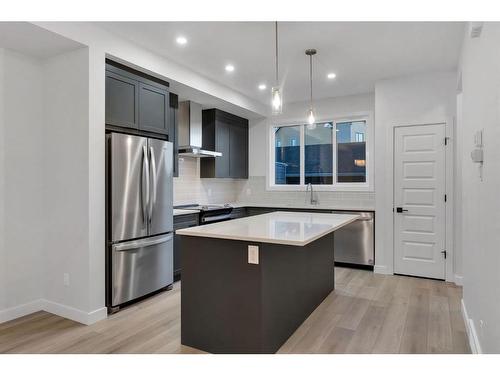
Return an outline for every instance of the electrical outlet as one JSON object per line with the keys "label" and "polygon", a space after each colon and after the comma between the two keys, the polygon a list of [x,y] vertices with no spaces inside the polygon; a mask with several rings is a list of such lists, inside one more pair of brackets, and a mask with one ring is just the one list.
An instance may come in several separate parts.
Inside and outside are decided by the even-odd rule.
{"label": "electrical outlet", "polygon": [[209,197],[212,196],[212,190],[213,189],[209,188],[208,187],[207,194]]}
{"label": "electrical outlet", "polygon": [[251,264],[259,264],[259,247],[254,245],[249,245],[248,248],[248,263]]}
{"label": "electrical outlet", "polygon": [[249,196],[252,194],[251,190],[252,189],[248,188],[246,190],[246,195]]}
{"label": "electrical outlet", "polygon": [[69,286],[70,284],[70,278],[68,273],[64,273],[63,276],[63,282],[64,286]]}

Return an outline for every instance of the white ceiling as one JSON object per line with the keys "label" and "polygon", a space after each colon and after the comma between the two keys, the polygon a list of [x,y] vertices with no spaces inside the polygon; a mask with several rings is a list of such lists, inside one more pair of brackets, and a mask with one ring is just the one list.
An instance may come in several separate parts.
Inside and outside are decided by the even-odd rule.
{"label": "white ceiling", "polygon": [[[314,95],[315,99],[372,92],[376,81],[383,79],[427,71],[451,70],[457,66],[463,35],[464,23],[442,22],[279,22],[279,39],[280,79],[284,87],[284,99],[289,102],[309,100],[309,75],[308,58],[303,52],[308,48],[316,48],[318,52],[314,59]],[[257,84],[266,83],[269,89],[274,83],[274,22],[99,22],[98,25],[113,33],[160,54],[205,76],[264,103],[269,103],[269,91],[258,91]],[[174,39],[181,35],[188,39],[186,46],[178,46]],[[235,66],[234,73],[227,73],[223,68],[228,62]],[[331,81],[325,77],[328,72],[336,72],[337,78]]]}
{"label": "white ceiling", "polygon": [[84,47],[81,44],[46,30],[33,24],[25,22],[0,22],[0,47],[14,50],[23,54],[37,58],[44,59],[77,49]]}

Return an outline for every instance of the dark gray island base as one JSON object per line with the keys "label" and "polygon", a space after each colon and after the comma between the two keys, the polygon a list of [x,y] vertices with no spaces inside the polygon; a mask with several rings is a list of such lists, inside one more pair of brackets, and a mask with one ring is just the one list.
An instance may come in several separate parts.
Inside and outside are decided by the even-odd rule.
{"label": "dark gray island base", "polygon": [[[303,246],[190,236],[183,236],[182,247],[181,340],[182,344],[213,353],[275,353],[334,288],[334,231]],[[249,264],[248,259],[248,245],[259,245],[259,264]]]}

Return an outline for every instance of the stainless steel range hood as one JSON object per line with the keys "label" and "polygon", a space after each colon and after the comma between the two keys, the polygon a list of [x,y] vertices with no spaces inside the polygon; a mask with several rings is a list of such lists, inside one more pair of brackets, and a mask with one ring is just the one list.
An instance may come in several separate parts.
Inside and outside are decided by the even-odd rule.
{"label": "stainless steel range hood", "polygon": [[202,149],[202,107],[200,104],[190,101],[179,102],[178,117],[179,115],[178,126],[178,142],[179,146],[178,150],[179,156],[200,157],[221,157],[223,153],[210,150],[206,150]]}

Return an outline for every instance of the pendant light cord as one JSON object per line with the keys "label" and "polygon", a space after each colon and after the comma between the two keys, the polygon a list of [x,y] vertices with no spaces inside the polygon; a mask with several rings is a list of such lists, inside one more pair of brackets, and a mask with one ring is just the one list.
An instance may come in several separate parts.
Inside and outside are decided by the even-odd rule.
{"label": "pendant light cord", "polygon": [[313,106],[313,83],[312,76],[313,72],[312,61],[312,55],[313,54],[309,55],[310,59],[310,106],[311,110]]}
{"label": "pendant light cord", "polygon": [[278,21],[275,21],[275,51],[276,69],[276,86],[280,85],[279,84],[279,80],[278,61]]}

